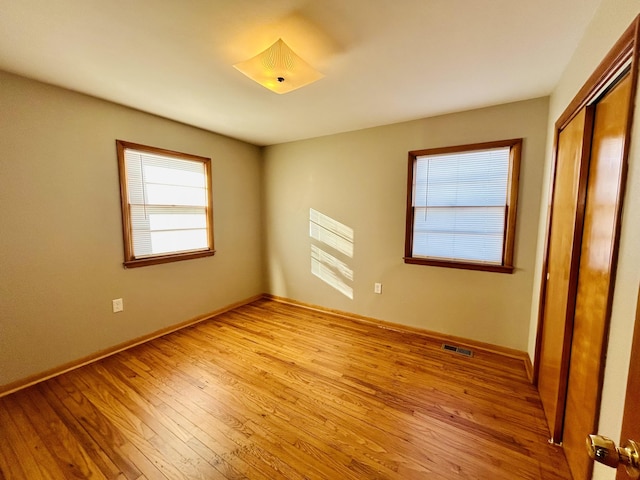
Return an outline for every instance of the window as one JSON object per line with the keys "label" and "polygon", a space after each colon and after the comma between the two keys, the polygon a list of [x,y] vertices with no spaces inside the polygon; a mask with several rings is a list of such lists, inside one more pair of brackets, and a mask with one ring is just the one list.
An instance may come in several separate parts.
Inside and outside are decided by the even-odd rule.
{"label": "window", "polygon": [[512,273],[519,170],[522,139],[415,151],[409,152],[407,216],[405,251],[405,263],[452,267],[508,273]]}
{"label": "window", "polygon": [[207,158],[145,146],[116,140],[120,180],[125,258],[124,267],[135,267],[214,255],[213,238],[211,178],[211,160]]}

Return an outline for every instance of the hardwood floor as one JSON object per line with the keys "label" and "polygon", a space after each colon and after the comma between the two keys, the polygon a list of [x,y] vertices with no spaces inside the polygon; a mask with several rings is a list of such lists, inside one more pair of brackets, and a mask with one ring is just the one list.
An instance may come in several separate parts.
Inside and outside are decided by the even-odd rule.
{"label": "hardwood floor", "polygon": [[421,335],[399,332],[268,300],[261,300],[0,399],[0,479],[81,478],[156,479],[459,479],[571,479],[562,452],[547,443],[548,434],[538,394],[527,381],[523,362],[479,351],[470,359],[441,349],[441,344]]}

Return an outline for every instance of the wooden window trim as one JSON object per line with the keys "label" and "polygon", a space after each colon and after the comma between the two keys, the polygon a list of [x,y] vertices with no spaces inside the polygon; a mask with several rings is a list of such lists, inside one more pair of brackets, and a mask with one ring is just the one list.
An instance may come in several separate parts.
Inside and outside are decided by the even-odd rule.
{"label": "wooden window trim", "polygon": [[[523,138],[445,147],[410,151],[408,155],[407,191],[404,263],[411,264],[444,267],[503,273],[513,273],[514,269],[513,261],[514,257],[517,208],[520,169]],[[508,177],[507,200],[507,214],[504,237],[502,261],[501,265],[478,262],[438,259],[434,258],[412,257],[413,237],[414,209],[412,200],[413,196],[413,179],[415,162],[419,156],[453,153],[468,151],[483,150],[504,147],[510,147],[510,157]]]}
{"label": "wooden window trim", "polygon": [[[120,187],[124,257],[123,265],[127,268],[132,268],[173,262],[211,256],[215,255],[213,228],[213,207],[211,183],[211,162],[210,158],[134,143],[116,139],[116,145],[118,164]],[[148,257],[136,258],[133,247],[131,219],[131,212],[128,200],[128,187],[125,164],[125,149],[135,150],[187,160],[200,162],[204,165],[207,189],[207,212],[206,216],[208,248],[205,250],[189,251],[167,254],[160,254]]]}

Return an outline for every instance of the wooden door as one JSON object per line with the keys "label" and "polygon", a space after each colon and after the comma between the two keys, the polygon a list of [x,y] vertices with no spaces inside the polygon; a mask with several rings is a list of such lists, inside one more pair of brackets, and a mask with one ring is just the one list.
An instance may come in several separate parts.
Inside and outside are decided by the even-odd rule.
{"label": "wooden door", "polygon": [[562,440],[565,452],[574,479],[591,479],[593,463],[585,453],[585,438],[596,431],[601,397],[601,391],[610,315],[613,283],[617,253],[621,193],[623,189],[624,156],[631,92],[631,75],[626,73],[607,93],[596,102],[583,229],[570,357],[566,404]]}
{"label": "wooden door", "polygon": [[552,442],[559,442],[561,438],[569,354],[568,344],[571,340],[572,323],[577,285],[577,276],[583,217],[587,168],[590,142],[584,133],[592,128],[592,109],[583,108],[558,134],[557,145],[557,155],[548,249],[547,278],[544,295],[544,323],[542,332],[541,349],[538,361],[539,371],[538,388],[550,430]]}
{"label": "wooden door", "polygon": [[[637,407],[640,405],[640,290],[636,310],[636,317],[630,362],[622,429],[620,444],[624,444],[629,439],[640,442],[640,408]],[[629,480],[624,467],[618,467],[616,480]]]}

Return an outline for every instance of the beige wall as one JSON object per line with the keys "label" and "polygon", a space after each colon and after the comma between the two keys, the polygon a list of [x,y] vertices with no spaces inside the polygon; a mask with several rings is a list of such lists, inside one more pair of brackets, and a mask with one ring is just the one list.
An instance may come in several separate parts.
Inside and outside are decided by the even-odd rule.
{"label": "beige wall", "polygon": [[[621,240],[617,276],[615,287],[599,432],[614,439],[619,439],[622,413],[629,362],[631,334],[634,323],[638,290],[640,279],[640,249],[637,242],[640,237],[640,124],[636,108],[629,163],[627,189],[624,201]],[[640,4],[635,0],[603,0],[591,23],[551,97],[548,126],[548,135],[542,215],[540,220],[539,241],[533,297],[529,351],[533,352],[535,341],[535,331],[537,324],[539,291],[543,241],[546,218],[546,201],[549,195],[550,171],[554,123],[602,59],[640,11]],[[615,470],[596,464],[594,479],[615,479]]]}
{"label": "beige wall", "polygon": [[[1,386],[240,301],[263,292],[260,197],[261,183],[261,151],[257,147],[99,100],[0,72],[0,370]],[[212,158],[216,255],[208,258],[126,270],[122,267],[122,234],[115,138],[200,155]],[[124,298],[124,313],[111,314],[111,299]]]}
{"label": "beige wall", "polygon": [[[528,101],[267,147],[265,151],[265,217],[267,237],[266,254],[269,276],[269,291],[276,295],[380,319],[522,350],[527,348],[532,286],[544,158],[548,98]],[[513,275],[407,264],[403,263],[408,150],[524,137],[515,256],[516,271]],[[309,209],[316,210],[355,230],[353,259],[337,254],[353,271],[353,299],[347,297],[311,273],[311,244],[318,244],[309,237]],[[383,295],[373,294],[374,281],[383,283]],[[327,252],[336,254],[329,246]]]}

